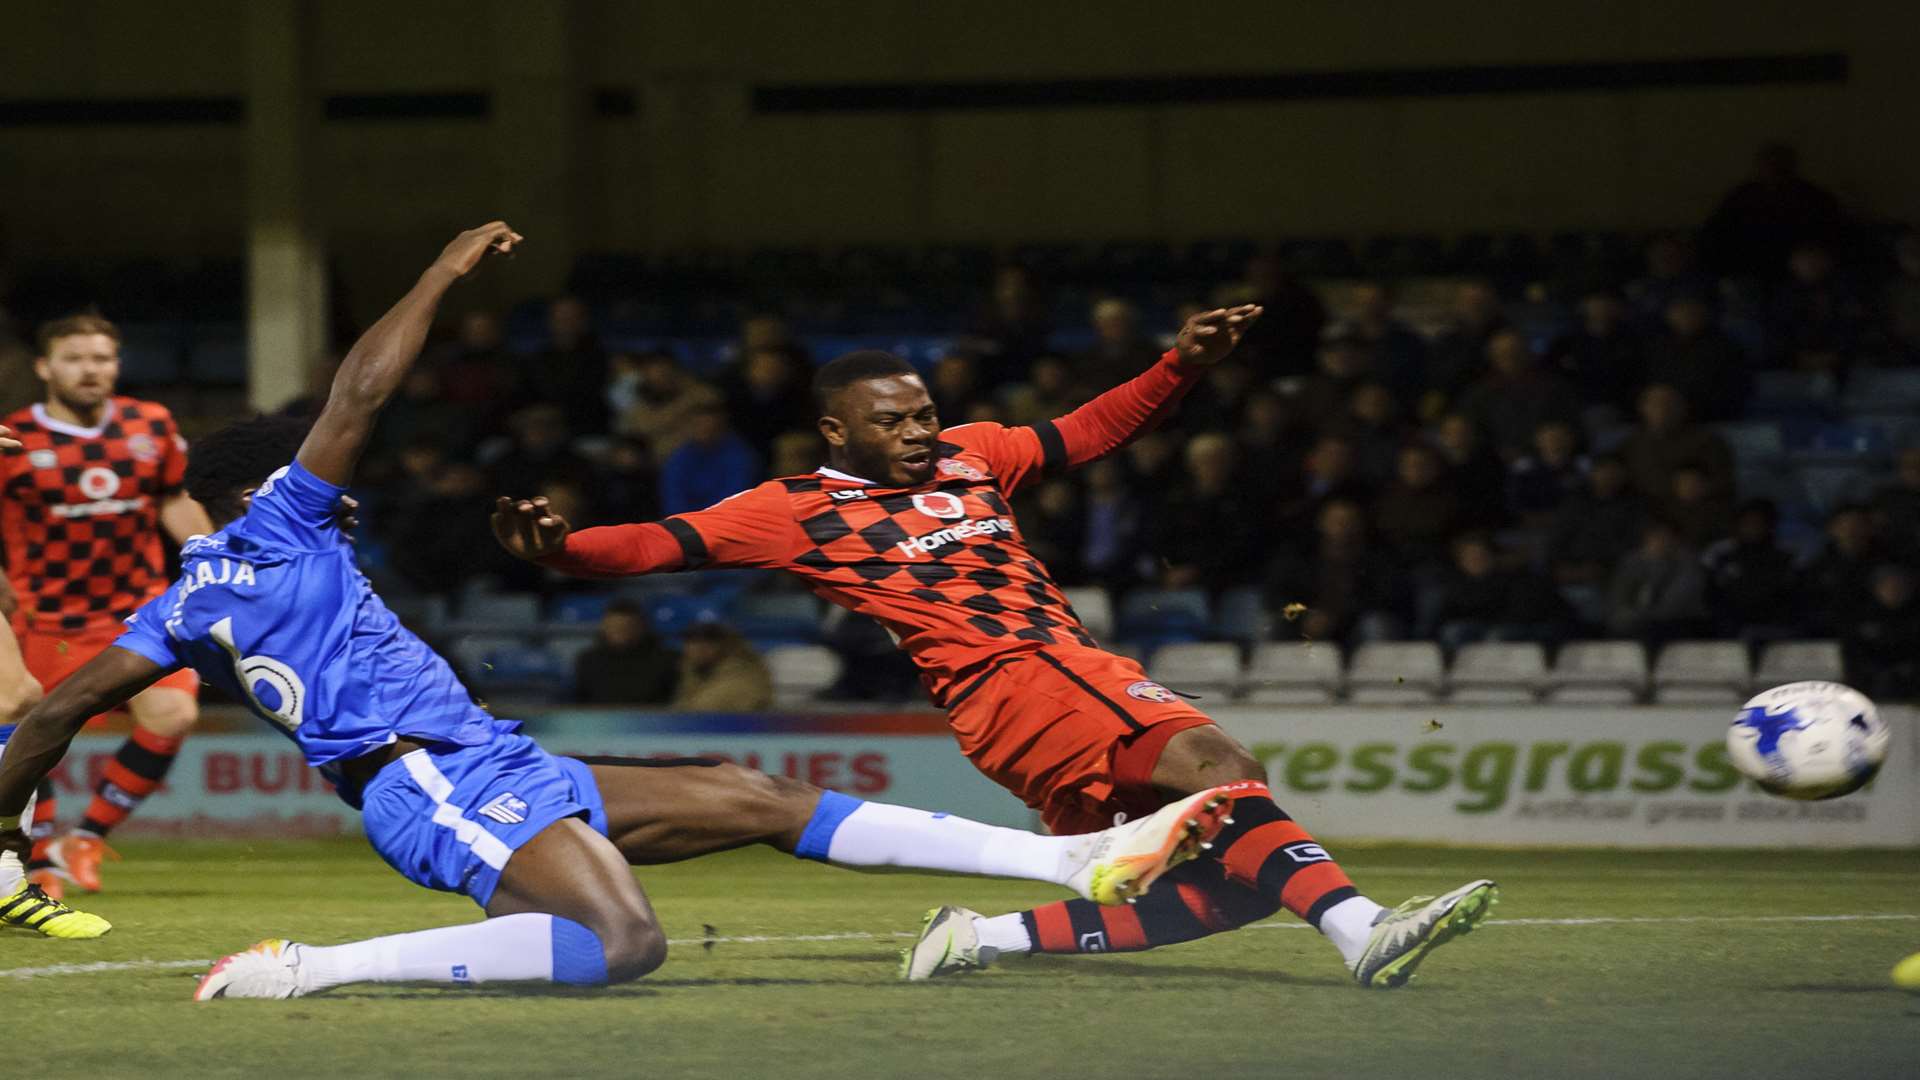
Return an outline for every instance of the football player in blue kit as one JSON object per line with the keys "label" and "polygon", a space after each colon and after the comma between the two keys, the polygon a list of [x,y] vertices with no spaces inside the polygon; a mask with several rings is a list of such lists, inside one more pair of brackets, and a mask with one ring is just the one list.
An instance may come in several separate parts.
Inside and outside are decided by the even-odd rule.
{"label": "football player in blue kit", "polygon": [[1109,905],[1137,895],[1166,869],[1195,855],[1225,824],[1226,800],[1202,791],[1139,821],[1087,836],[1048,837],[850,797],[719,761],[558,758],[478,706],[444,661],[397,621],[361,574],[337,519],[338,506],[380,410],[412,368],[445,291],[492,253],[510,253],[523,237],[496,221],[456,237],[401,301],[366,332],[345,358],[324,408],[311,427],[271,417],[237,423],[196,444],[185,485],[221,527],[184,545],[180,580],[130,617],[122,637],[50,694],[23,719],[0,760],[0,850],[27,851],[20,811],[85,722],[180,668],[191,667],[289,737],[361,813],[370,845],[394,868],[421,886],[470,896],[488,919],[329,947],[270,939],[218,961],[200,982],[195,997],[297,997],[348,982],[422,981],[458,984],[519,981],[596,985],[638,978],[664,962],[667,939],[629,866],[670,861],[756,843],[840,866],[914,868],[1049,881]]}

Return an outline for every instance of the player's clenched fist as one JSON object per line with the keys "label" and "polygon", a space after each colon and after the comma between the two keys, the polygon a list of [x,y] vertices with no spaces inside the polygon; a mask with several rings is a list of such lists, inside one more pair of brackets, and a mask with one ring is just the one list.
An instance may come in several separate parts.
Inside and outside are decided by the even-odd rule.
{"label": "player's clenched fist", "polygon": [[524,238],[504,222],[495,221],[463,232],[448,244],[436,261],[436,266],[446,270],[457,276],[463,276],[472,271],[488,253],[504,255],[511,254],[515,247],[524,242]]}
{"label": "player's clenched fist", "polygon": [[491,518],[493,531],[499,543],[511,554],[524,560],[536,560],[562,553],[570,527],[563,517],[552,511],[545,497],[517,500],[501,497]]}
{"label": "player's clenched fist", "polygon": [[1264,312],[1259,305],[1242,305],[1237,307],[1218,309],[1194,315],[1183,325],[1176,338],[1176,347],[1183,361],[1204,366],[1216,364],[1233,350],[1243,335]]}

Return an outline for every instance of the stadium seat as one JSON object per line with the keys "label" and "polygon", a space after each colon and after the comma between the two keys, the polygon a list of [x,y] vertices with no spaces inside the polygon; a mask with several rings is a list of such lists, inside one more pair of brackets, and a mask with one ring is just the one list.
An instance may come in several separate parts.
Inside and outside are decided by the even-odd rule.
{"label": "stadium seat", "polygon": [[1217,607],[1214,627],[1216,636],[1225,640],[1249,645],[1268,640],[1273,636],[1274,620],[1259,589],[1247,587],[1231,589],[1221,594]]}
{"label": "stadium seat", "polygon": [[1349,698],[1354,704],[1373,705],[1423,704],[1435,701],[1444,683],[1443,659],[1438,645],[1431,642],[1371,642],[1356,648],[1348,673]]}
{"label": "stadium seat", "polygon": [[678,594],[661,594],[645,598],[643,606],[653,630],[664,637],[676,640],[695,624],[706,622],[725,621],[725,606],[706,596]]}
{"label": "stadium seat", "polygon": [[551,616],[554,621],[566,624],[596,624],[603,616],[612,598],[608,593],[565,593],[555,598],[551,605]]}
{"label": "stadium seat", "polygon": [[567,685],[571,685],[573,672],[579,655],[594,645],[597,639],[595,634],[582,627],[564,632],[548,634],[545,648],[555,659],[561,671],[565,673]]}
{"label": "stadium seat", "polygon": [[1758,690],[1796,681],[1841,681],[1844,676],[1844,661],[1840,642],[1827,640],[1798,640],[1769,643],[1762,650],[1758,666],[1755,670],[1751,689]]}
{"label": "stadium seat", "polygon": [[1064,594],[1070,606],[1091,635],[1098,639],[1104,640],[1112,636],[1114,629],[1114,608],[1106,589],[1096,586],[1065,589]]}
{"label": "stadium seat", "polygon": [[1534,702],[1547,677],[1544,647],[1536,643],[1475,643],[1461,647],[1449,671],[1450,700],[1457,704],[1525,704]]}
{"label": "stadium seat", "polygon": [[1874,483],[1871,471],[1852,465],[1809,465],[1796,468],[1792,474],[1800,488],[1805,505],[1822,518],[1844,504],[1864,499],[1871,494]]}
{"label": "stadium seat", "polygon": [[1582,641],[1570,643],[1562,648],[1549,675],[1550,689],[1546,700],[1554,704],[1633,704],[1644,691],[1648,678],[1647,658],[1640,643],[1632,641]]}
{"label": "stadium seat", "polygon": [[531,631],[540,624],[539,598],[530,594],[475,592],[462,597],[457,618],[461,624],[482,625],[507,633]]}
{"label": "stadium seat", "polygon": [[743,595],[733,605],[733,623],[742,634],[759,642],[790,644],[812,644],[818,641],[820,634],[820,616],[819,603],[810,593],[783,592]]}
{"label": "stadium seat", "polygon": [[1304,705],[1332,703],[1343,685],[1342,658],[1336,645],[1298,642],[1273,642],[1257,646],[1247,673],[1245,703],[1257,705]]}
{"label": "stadium seat", "polygon": [[1920,409],[1920,371],[1908,369],[1889,369],[1859,368],[1849,375],[1842,402],[1847,411],[1884,413],[1891,412],[1910,412]]}
{"label": "stadium seat", "polygon": [[764,658],[770,670],[777,704],[790,706],[811,701],[837,681],[843,671],[843,661],[832,650],[820,645],[786,645],[769,650]]}
{"label": "stadium seat", "polygon": [[1231,699],[1242,685],[1242,667],[1239,649],[1233,644],[1213,642],[1172,644],[1164,646],[1154,653],[1146,671],[1151,678],[1174,691]]}
{"label": "stadium seat", "polygon": [[1653,670],[1655,701],[1662,704],[1685,703],[1737,704],[1744,699],[1752,678],[1746,647],[1738,641],[1679,641],[1667,645],[1661,652]]}
{"label": "stadium seat", "polygon": [[1786,449],[1784,434],[1779,423],[1763,421],[1720,424],[1717,430],[1728,445],[1739,465],[1744,468],[1763,467],[1784,456]]}
{"label": "stadium seat", "polygon": [[1121,606],[1120,636],[1150,649],[1164,644],[1197,640],[1206,636],[1213,625],[1207,595],[1199,590],[1173,590],[1137,589],[1128,593]]}
{"label": "stadium seat", "polygon": [[1816,415],[1822,413],[1835,396],[1835,385],[1831,376],[1820,373],[1776,370],[1758,372],[1755,377],[1748,411],[1755,415]]}

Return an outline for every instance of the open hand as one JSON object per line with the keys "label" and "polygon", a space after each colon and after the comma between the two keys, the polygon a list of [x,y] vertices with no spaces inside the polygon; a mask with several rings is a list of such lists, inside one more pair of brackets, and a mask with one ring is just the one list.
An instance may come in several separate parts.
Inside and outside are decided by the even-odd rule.
{"label": "open hand", "polygon": [[523,560],[536,561],[562,552],[570,527],[563,517],[552,511],[545,497],[517,500],[502,497],[497,499],[491,522],[496,539],[509,553]]}
{"label": "open hand", "polygon": [[1237,307],[1218,309],[1191,316],[1176,336],[1176,348],[1184,362],[1210,367],[1225,358],[1239,342],[1244,334],[1262,315],[1263,309],[1257,305],[1242,305]]}
{"label": "open hand", "polygon": [[23,444],[15,437],[13,430],[0,424],[0,450],[17,450],[22,448]]}
{"label": "open hand", "polygon": [[508,255],[525,239],[501,220],[462,232],[448,244],[434,264],[460,277],[472,271],[487,254]]}

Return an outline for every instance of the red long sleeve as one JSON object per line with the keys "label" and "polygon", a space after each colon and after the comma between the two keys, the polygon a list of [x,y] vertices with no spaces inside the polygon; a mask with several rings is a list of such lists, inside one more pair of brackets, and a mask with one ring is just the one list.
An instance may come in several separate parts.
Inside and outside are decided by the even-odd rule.
{"label": "red long sleeve", "polygon": [[1156,364],[1137,377],[1102,394],[1072,412],[1052,422],[1063,444],[1067,466],[1082,466],[1123,446],[1136,437],[1152,430],[1174,410],[1206,369],[1181,363],[1176,350],[1168,350]]}
{"label": "red long sleeve", "polygon": [[591,528],[568,534],[562,553],[539,560],[541,565],[571,576],[593,578],[613,578],[680,569],[685,561],[683,545],[661,523],[644,523]]}

